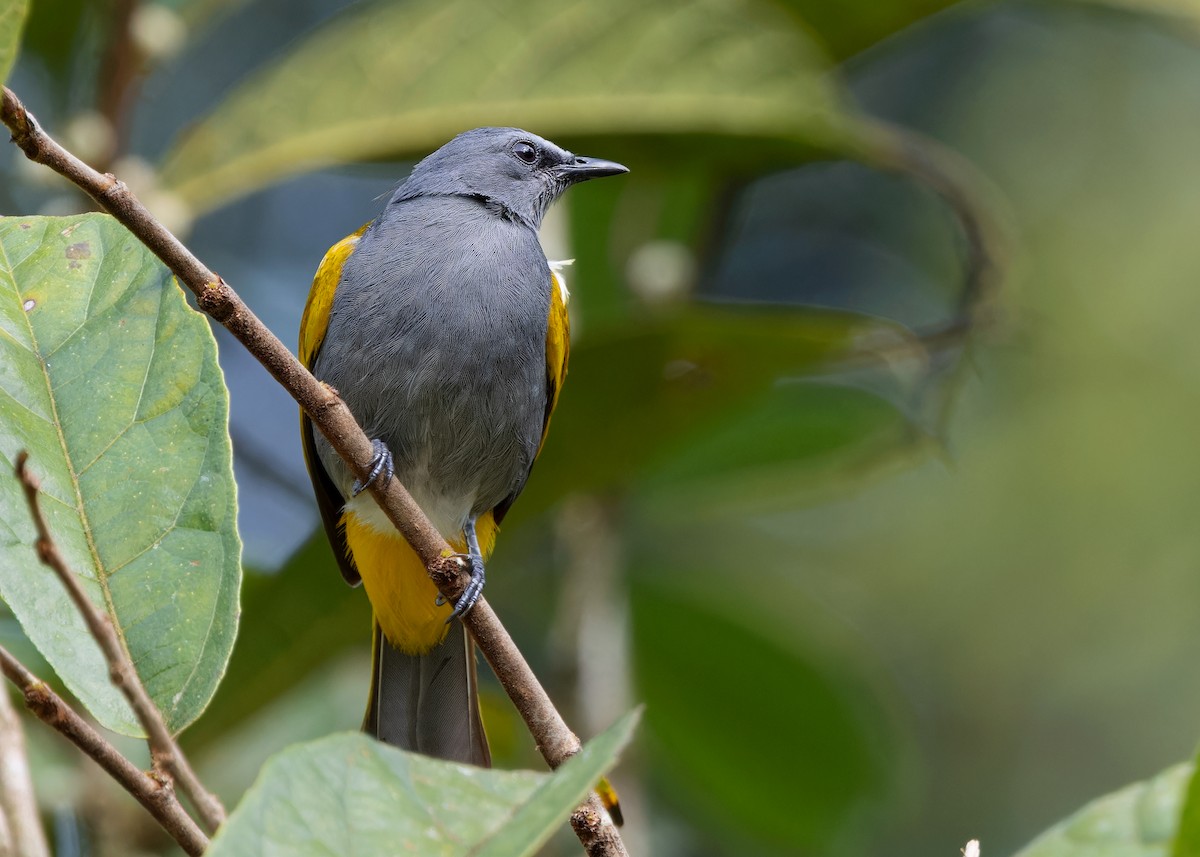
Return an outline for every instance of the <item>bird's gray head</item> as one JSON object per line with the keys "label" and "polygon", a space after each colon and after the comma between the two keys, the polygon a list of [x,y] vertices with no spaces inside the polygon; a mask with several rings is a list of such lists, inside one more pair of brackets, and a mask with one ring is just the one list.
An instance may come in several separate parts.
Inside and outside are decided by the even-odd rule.
{"label": "bird's gray head", "polygon": [[501,213],[537,229],[547,209],[569,186],[583,180],[628,172],[627,168],[614,162],[578,156],[538,136],[520,129],[484,127],[462,133],[417,164],[392,197],[391,204],[422,196],[450,195],[478,197],[497,207]]}

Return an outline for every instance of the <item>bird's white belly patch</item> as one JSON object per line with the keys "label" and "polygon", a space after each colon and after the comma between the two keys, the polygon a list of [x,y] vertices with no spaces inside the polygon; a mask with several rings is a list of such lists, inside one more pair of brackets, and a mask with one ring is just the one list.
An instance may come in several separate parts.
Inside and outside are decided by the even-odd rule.
{"label": "bird's white belly patch", "polygon": [[[430,497],[422,496],[416,491],[412,491],[414,499],[441,535],[448,540],[461,540],[464,525],[468,518],[474,501],[473,496],[448,497],[444,496]],[[371,495],[365,492],[358,496],[348,499],[344,508],[355,516],[362,524],[379,533],[391,535],[397,534],[397,530]]]}

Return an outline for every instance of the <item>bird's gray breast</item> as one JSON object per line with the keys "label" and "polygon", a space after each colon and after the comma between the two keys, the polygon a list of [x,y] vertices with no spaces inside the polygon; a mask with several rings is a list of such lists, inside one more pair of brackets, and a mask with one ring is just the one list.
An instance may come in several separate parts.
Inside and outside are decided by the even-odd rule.
{"label": "bird's gray breast", "polygon": [[[545,346],[551,284],[546,259],[535,234],[527,227],[502,218],[472,198],[427,196],[391,205],[365,234],[346,263],[335,295],[328,330],[315,366],[317,376],[336,388],[371,437],[383,439],[394,454],[397,474],[441,530],[453,522],[441,520],[466,503],[472,515],[493,507],[523,485],[540,441],[546,400]],[[352,477],[324,442],[318,444],[323,463],[345,492]]]}

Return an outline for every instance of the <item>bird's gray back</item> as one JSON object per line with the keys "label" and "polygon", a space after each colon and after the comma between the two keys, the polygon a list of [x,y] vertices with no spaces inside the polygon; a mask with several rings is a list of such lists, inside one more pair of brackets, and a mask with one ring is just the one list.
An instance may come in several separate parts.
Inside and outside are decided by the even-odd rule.
{"label": "bird's gray back", "polygon": [[[327,334],[314,368],[317,376],[338,390],[370,437],[383,439],[394,455],[397,475],[407,486],[424,485],[422,493],[472,491],[471,514],[491,508],[522,487],[540,442],[546,403],[545,345],[551,282],[546,260],[535,233],[525,225],[507,220],[481,200],[459,196],[432,196],[392,203],[364,235],[345,264],[334,299]],[[345,493],[352,477],[326,443],[317,439],[322,462]]]}

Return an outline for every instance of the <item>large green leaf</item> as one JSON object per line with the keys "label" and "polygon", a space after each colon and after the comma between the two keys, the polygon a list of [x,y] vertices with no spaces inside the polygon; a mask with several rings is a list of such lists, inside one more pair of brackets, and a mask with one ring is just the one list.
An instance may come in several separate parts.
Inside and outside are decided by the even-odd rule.
{"label": "large green leaf", "polygon": [[796,10],[814,30],[830,53],[837,59],[843,59],[861,51],[932,14],[955,4],[958,0],[873,0],[851,3],[822,0],[781,0],[785,5]]}
{"label": "large green leaf", "polygon": [[402,752],[360,734],[338,735],[289,749],[272,760],[211,844],[210,857],[339,855],[345,857],[405,854],[487,857],[520,857],[534,853],[564,821],[598,778],[612,766],[636,725],[637,713],[631,711],[553,774],[486,770]]}
{"label": "large green leaf", "polygon": [[1183,795],[1192,772],[1192,766],[1184,764],[1168,769],[1151,780],[1137,783],[1098,799],[1044,833],[1019,852],[1015,857],[1166,857],[1170,852]]}
{"label": "large green leaf", "polygon": [[[688,304],[673,312],[659,313],[621,330],[608,330],[580,342],[572,351],[567,383],[552,422],[548,442],[514,514],[522,516],[538,512],[572,491],[601,491],[624,487],[649,464],[688,437],[736,414],[782,380],[826,372],[844,360],[881,362],[880,346],[905,347],[919,361],[923,348],[904,327],[860,314],[815,309]],[[775,450],[788,454],[786,437]],[[794,451],[804,438],[794,438]]]}
{"label": "large green leaf", "polygon": [[[404,3],[374,2],[342,14],[244,85],[186,135],[165,160],[163,181],[200,211],[269,182],[321,164],[428,152],[465,128],[486,124],[519,125],[552,137],[703,134],[737,138],[801,139],[821,147],[838,138],[838,97],[825,75],[826,59],[791,13],[766,0],[615,0],[604,4],[581,0],[507,0],[483,4],[470,0],[416,0]],[[662,148],[642,152],[646,161],[661,158]]]}
{"label": "large green leaf", "polygon": [[1197,28],[1200,24],[1200,7],[1192,0],[1068,0],[1083,5],[1107,6],[1117,10],[1139,14],[1159,16],[1169,22],[1182,25],[1194,34],[1200,32]]}
{"label": "large green leaf", "polygon": [[[799,646],[791,630],[778,627],[769,617],[750,618],[755,600],[732,592],[728,570],[715,576],[704,568],[670,569],[657,565],[633,571],[631,602],[637,684],[647,709],[646,736],[655,756],[653,769],[668,793],[713,824],[733,825],[764,843],[791,853],[846,853],[847,838],[854,839],[853,820],[881,791],[884,739],[849,676],[839,676]],[[725,585],[713,596],[697,596],[695,582],[719,576]],[[751,551],[749,562],[763,562],[762,556]],[[795,599],[788,610],[795,622]]]}
{"label": "large green leaf", "polygon": [[828,499],[832,492],[844,491],[847,476],[862,477],[905,450],[918,451],[927,437],[902,410],[870,391],[817,379],[780,384],[758,398],[748,401],[725,419],[680,437],[639,479],[640,503],[655,503],[659,519],[739,518]]}
{"label": "large green leaf", "polygon": [[26,0],[0,0],[0,85],[4,82],[15,60],[28,5]]}
{"label": "large green leaf", "polygon": [[[167,270],[115,220],[102,214],[66,218],[0,217],[0,460],[10,470],[17,451],[29,450],[32,470],[42,481],[42,501],[54,537],[92,600],[110,615],[150,693],[173,729],[183,728],[203,710],[223,673],[235,634],[240,576],[240,545],[235,526],[236,508],[227,425],[228,401],[211,332],[203,318],[189,309]],[[137,732],[137,726],[119,693],[111,686],[101,656],[59,582],[35,559],[33,527],[20,488],[12,477],[0,477],[0,593],[68,687],[102,723],[118,731]]]}
{"label": "large green leaf", "polygon": [[[241,629],[225,677],[207,713],[185,736],[189,747],[198,747],[217,740],[332,659],[342,656],[348,648],[368,646],[371,633],[371,608],[363,590],[349,588],[338,573],[324,530],[319,530],[276,574],[247,574],[243,588]],[[365,707],[365,696],[359,701]]]}

